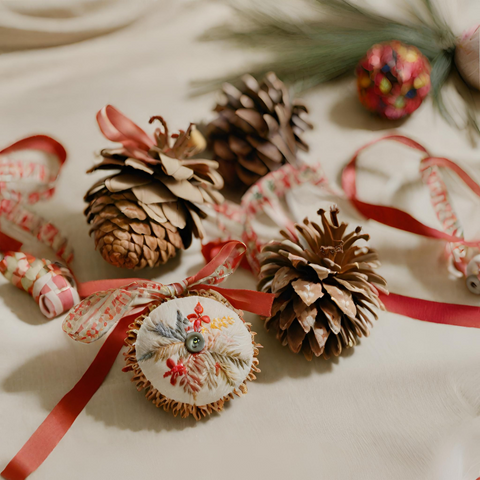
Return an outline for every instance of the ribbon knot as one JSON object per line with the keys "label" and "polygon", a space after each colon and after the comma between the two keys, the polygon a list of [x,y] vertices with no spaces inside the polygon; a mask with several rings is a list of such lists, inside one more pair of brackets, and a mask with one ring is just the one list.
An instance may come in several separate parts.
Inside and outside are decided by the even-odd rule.
{"label": "ribbon knot", "polygon": [[245,245],[239,241],[231,241],[226,243],[216,256],[204,267],[197,274],[177,283],[166,285],[155,282],[138,279],[133,280],[111,280],[88,282],[81,286],[81,296],[86,298],[81,302],[68,314],[63,324],[63,329],[72,339],[85,343],[90,343],[100,338],[105,334],[126,315],[132,314],[137,307],[181,296],[189,291],[202,290],[215,290],[222,294],[235,308],[243,309],[268,317],[274,297],[264,293],[246,290],[224,289],[216,286],[223,281],[236,270],[246,251]]}

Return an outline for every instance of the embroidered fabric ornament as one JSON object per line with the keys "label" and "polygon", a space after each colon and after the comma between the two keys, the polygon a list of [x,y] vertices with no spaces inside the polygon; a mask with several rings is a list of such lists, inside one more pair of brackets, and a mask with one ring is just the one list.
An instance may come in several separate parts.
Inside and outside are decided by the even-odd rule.
{"label": "embroidered fabric ornament", "polygon": [[112,141],[121,143],[121,148],[102,150],[102,161],[88,171],[114,170],[114,173],[94,184],[84,198],[89,205],[85,211],[97,248],[105,260],[115,266],[133,269],[159,266],[175,256],[178,250],[190,248],[193,237],[202,239],[204,235],[202,220],[206,215],[202,209],[205,205],[221,203],[224,197],[217,191],[223,187],[223,179],[217,171],[218,163],[212,160],[191,158],[205,148],[205,140],[192,124],[185,130],[171,136],[163,117],[151,117],[150,123],[158,120],[163,128],[156,128],[153,139],[112,106],[107,105],[97,115],[98,124],[105,137]]}
{"label": "embroidered fabric ornament", "polygon": [[145,390],[147,398],[157,406],[185,417],[192,414],[197,420],[215,411],[221,411],[225,402],[237,395],[247,394],[246,380],[255,380],[255,372],[259,372],[257,356],[260,345],[256,344],[249,325],[244,322],[241,311],[235,310],[219,293],[208,290],[197,294],[171,300],[153,308],[149,314],[138,319],[129,329],[126,342],[129,347],[124,371],[131,371],[138,390]]}
{"label": "embroidered fabric ornament", "polygon": [[427,58],[414,46],[404,44],[398,41],[393,41],[385,43],[374,45],[359,63],[356,70],[358,93],[361,103],[369,110],[391,120],[398,119],[414,112],[421,104],[423,100],[428,94],[431,86],[430,79],[431,68]]}
{"label": "embroidered fabric ornament", "polygon": [[[68,264],[73,260],[73,252],[66,239],[54,225],[31,210],[29,206],[52,196],[55,190],[55,183],[62,167],[66,160],[66,152],[62,145],[50,137],[39,135],[23,139],[0,151],[0,216],[33,236],[39,241],[52,249],[56,255]],[[67,266],[44,259],[38,259],[31,255],[17,251],[21,248],[21,243],[0,232],[0,251],[4,253],[0,265],[0,271],[10,282],[30,294],[39,305],[41,311],[49,320],[69,310],[80,300],[74,278]]]}
{"label": "embroidered fabric ornament", "polygon": [[[244,322],[242,311],[234,308],[228,300],[228,290],[217,290],[215,286],[236,269],[245,251],[245,246],[239,242],[229,242],[218,255],[223,261],[205,275],[205,268],[198,274],[180,283],[166,285],[140,280],[119,289],[95,293],[78,304],[63,322],[63,329],[74,340],[90,343],[100,338],[136,305],[151,304],[149,314],[140,317],[128,328],[126,343],[129,347],[126,357],[127,366],[124,371],[134,371],[133,379],[139,390],[145,389],[147,398],[151,399],[157,406],[184,416],[193,415],[196,419],[222,409],[224,402],[235,396],[247,392],[245,381],[256,379],[258,346],[249,325]],[[236,303],[249,310],[265,307]]]}
{"label": "embroidered fabric ornament", "polygon": [[338,221],[339,210],[332,206],[329,219],[323,210],[319,210],[321,225],[306,218],[302,224],[295,224],[294,231],[281,230],[282,240],[272,240],[264,246],[259,256],[260,266],[258,290],[274,293],[276,297],[272,310],[272,316],[266,319],[267,330],[273,330],[281,343],[295,353],[302,352],[308,360],[322,355],[325,359],[340,355],[344,349],[355,346],[357,337],[369,336],[373,320],[377,319],[376,309],[385,309],[379,298],[379,291],[388,296],[385,279],[373,271],[380,265],[376,251],[366,246],[358,246],[358,241],[370,239],[367,234],[360,234],[361,226],[347,233],[348,224]]}
{"label": "embroidered fabric ornament", "polygon": [[307,119],[308,110],[304,103],[298,99],[291,99],[288,87],[272,72],[268,72],[260,82],[250,75],[241,76],[238,88],[228,82],[223,85],[223,92],[226,98],[225,102],[217,105],[215,109],[218,115],[207,127],[208,138],[212,145],[215,159],[219,161],[221,174],[230,186],[241,184],[249,186],[269,172],[276,170],[286,163],[294,164],[298,162],[297,154],[299,150],[308,151],[308,146],[302,138],[303,132],[313,127]]}
{"label": "embroidered fabric ornament", "polygon": [[0,272],[14,285],[30,294],[39,306],[41,311],[46,318],[51,319],[69,310],[80,301],[75,282],[70,270],[58,263],[54,263],[46,259],[38,259],[22,252],[6,252],[0,262]]}

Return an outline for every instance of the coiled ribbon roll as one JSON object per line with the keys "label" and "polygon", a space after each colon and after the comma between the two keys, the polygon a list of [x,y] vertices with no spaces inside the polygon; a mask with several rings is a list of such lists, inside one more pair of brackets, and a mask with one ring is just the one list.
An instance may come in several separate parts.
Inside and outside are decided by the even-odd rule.
{"label": "coiled ribbon roll", "polygon": [[37,258],[22,252],[6,252],[0,263],[0,272],[14,285],[30,294],[38,304],[42,313],[46,318],[51,319],[69,310],[81,300],[75,286],[75,281],[69,269],[58,263],[53,263],[49,260]]}
{"label": "coiled ribbon roll", "polygon": [[[66,152],[62,145],[50,137],[38,135],[23,139],[0,151],[0,216],[34,236],[37,240],[53,249],[56,255],[68,264],[73,260],[73,253],[66,239],[52,223],[30,210],[28,204],[32,205],[43,199],[48,199],[53,195],[58,174],[66,160]],[[67,311],[80,300],[73,275],[66,266],[20,252],[21,243],[0,232],[0,251],[5,252],[0,264],[0,271],[11,283],[30,294],[39,305],[41,311],[49,320]],[[51,166],[52,162],[56,164],[56,168]]]}

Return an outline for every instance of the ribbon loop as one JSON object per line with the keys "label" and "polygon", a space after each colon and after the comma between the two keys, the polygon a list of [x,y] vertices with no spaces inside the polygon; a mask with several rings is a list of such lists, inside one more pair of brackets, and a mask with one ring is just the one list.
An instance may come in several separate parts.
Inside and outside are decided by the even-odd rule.
{"label": "ribbon loop", "polygon": [[111,141],[121,143],[126,149],[137,149],[147,151],[154,145],[153,139],[149,137],[145,131],[114,107],[110,105],[107,105],[97,113],[97,122],[104,136]]}
{"label": "ribbon loop", "polygon": [[[451,264],[456,271],[455,274],[461,276],[465,274],[467,261],[466,256],[466,247],[480,248],[480,240],[468,241],[464,239],[463,229],[454,210],[439,168],[446,168],[456,173],[459,177],[476,195],[480,197],[480,186],[457,164],[446,158],[431,156],[425,148],[410,138],[398,135],[388,135],[371,142],[358,149],[342,173],[342,186],[348,198],[356,208],[364,217],[394,228],[430,238],[442,239],[448,243],[447,250]],[[423,181],[429,189],[431,201],[437,217],[443,226],[443,231],[425,225],[409,214],[393,207],[366,203],[359,200],[357,195],[356,172],[356,164],[360,153],[372,145],[387,140],[395,141],[426,154],[420,163],[420,171]]]}
{"label": "ribbon loop", "polygon": [[[340,195],[330,185],[321,165],[317,164],[296,166],[286,164],[278,169],[269,173],[249,188],[242,198],[241,205],[237,205],[226,201],[215,209],[217,214],[216,221],[219,229],[223,235],[231,238],[231,233],[224,224],[224,220],[232,221],[235,226],[240,226],[236,234],[236,238],[241,238],[246,246],[246,260],[241,265],[257,274],[259,270],[259,264],[257,256],[263,244],[255,230],[253,224],[255,216],[262,212],[266,213],[276,224],[288,230],[293,229],[293,223],[283,209],[279,200],[284,197],[293,188],[307,183],[324,188],[329,194]],[[202,252],[207,261],[211,260],[211,255],[228,242],[218,240],[202,246]]]}

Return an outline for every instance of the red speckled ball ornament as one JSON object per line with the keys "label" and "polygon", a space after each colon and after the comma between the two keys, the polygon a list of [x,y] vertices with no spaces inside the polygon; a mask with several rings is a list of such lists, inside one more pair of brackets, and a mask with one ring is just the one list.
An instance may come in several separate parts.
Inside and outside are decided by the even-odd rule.
{"label": "red speckled ball ornament", "polygon": [[398,41],[392,41],[386,43],[374,45],[367,53],[357,66],[356,71],[359,98],[362,104],[369,110],[389,119],[398,119],[410,114],[416,110],[430,91],[430,74],[431,68],[428,60],[416,47],[404,44]]}

